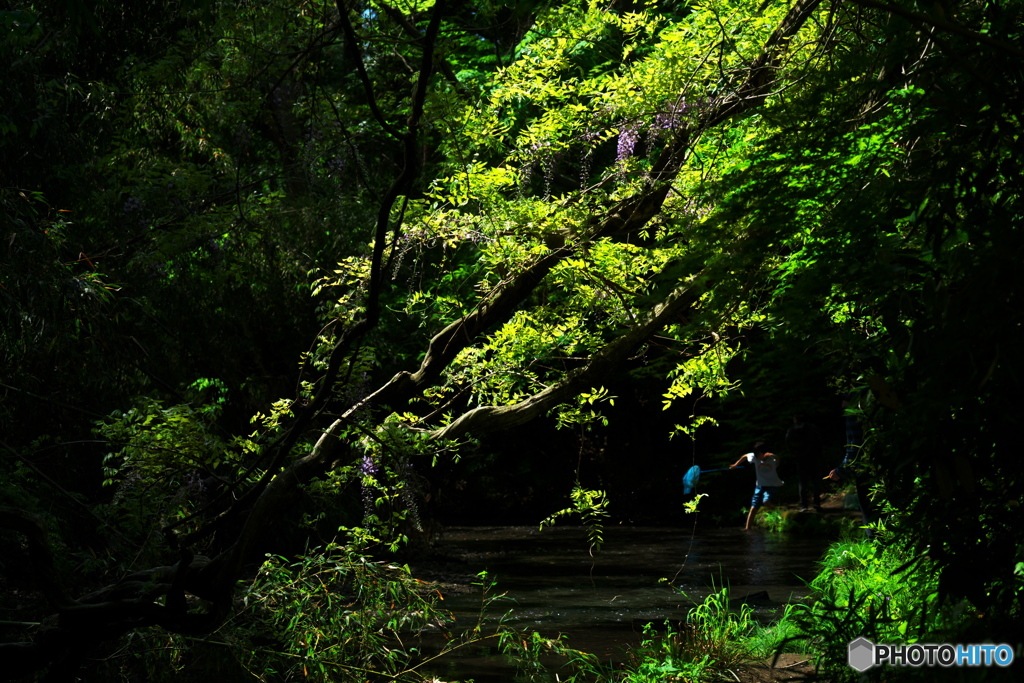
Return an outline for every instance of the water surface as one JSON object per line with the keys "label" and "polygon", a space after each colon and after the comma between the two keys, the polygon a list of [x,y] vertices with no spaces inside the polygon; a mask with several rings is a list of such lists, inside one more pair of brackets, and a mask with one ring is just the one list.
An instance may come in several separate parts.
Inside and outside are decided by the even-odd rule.
{"label": "water surface", "polygon": [[[636,644],[645,623],[683,620],[689,608],[723,583],[729,586],[731,596],[738,601],[748,595],[758,617],[768,621],[785,603],[808,594],[804,581],[814,577],[816,564],[828,541],[737,528],[695,529],[615,526],[604,529],[602,547],[592,552],[584,528],[567,526],[542,529],[535,527],[459,527],[446,529],[437,549],[453,561],[446,564],[447,570],[465,576],[487,571],[487,582],[497,582],[491,592],[506,595],[488,610],[492,620],[500,617],[513,626],[552,637],[565,634],[569,645],[607,658],[622,659],[628,646]],[[457,626],[469,627],[479,619],[483,587],[471,592],[447,594],[443,605],[455,615]],[[502,680],[491,668],[486,652],[460,657],[459,676],[473,676],[477,681]]]}

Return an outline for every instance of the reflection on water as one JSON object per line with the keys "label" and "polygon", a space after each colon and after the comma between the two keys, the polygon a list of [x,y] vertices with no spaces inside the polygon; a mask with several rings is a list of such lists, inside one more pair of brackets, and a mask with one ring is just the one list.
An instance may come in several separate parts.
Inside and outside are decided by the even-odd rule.
{"label": "reflection on water", "polygon": [[[644,623],[683,619],[689,607],[724,582],[734,598],[760,594],[751,600],[757,614],[768,620],[784,603],[808,594],[803,581],[811,579],[827,541],[735,528],[701,530],[622,526],[605,528],[602,550],[590,555],[585,530],[578,527],[463,527],[447,529],[438,549],[461,564],[459,571],[469,574],[484,571],[497,583],[495,590],[511,600],[498,602],[490,612],[495,619],[511,609],[506,623],[549,636],[566,633],[569,645],[606,657],[621,657],[625,646],[635,644]],[[464,627],[477,623],[481,601],[479,593],[446,596],[444,605]],[[494,677],[469,658],[459,664],[460,674],[481,681]],[[463,667],[479,670],[464,673]]]}

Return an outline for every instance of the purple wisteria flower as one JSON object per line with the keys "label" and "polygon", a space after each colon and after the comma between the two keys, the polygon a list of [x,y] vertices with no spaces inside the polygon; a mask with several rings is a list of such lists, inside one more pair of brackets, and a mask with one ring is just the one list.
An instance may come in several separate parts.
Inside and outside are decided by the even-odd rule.
{"label": "purple wisteria flower", "polygon": [[[371,454],[364,455],[360,467],[360,473],[362,477],[376,479],[380,472],[380,467]],[[362,484],[362,499],[364,507],[364,514],[369,517],[375,513],[374,496],[374,489],[364,481]]]}
{"label": "purple wisteria flower", "polygon": [[655,115],[652,125],[652,132],[659,132],[672,131],[678,128],[685,114],[687,113],[689,106],[685,98],[680,98],[674,102],[669,103],[665,110]]}
{"label": "purple wisteria flower", "polygon": [[617,150],[617,161],[622,161],[633,155],[636,145],[639,140],[639,131],[636,123],[630,123],[622,128],[618,137]]}

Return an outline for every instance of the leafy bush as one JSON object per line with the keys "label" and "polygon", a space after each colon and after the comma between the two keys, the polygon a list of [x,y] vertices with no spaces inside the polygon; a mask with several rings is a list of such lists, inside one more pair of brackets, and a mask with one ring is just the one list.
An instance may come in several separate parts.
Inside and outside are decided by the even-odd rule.
{"label": "leafy bush", "polygon": [[360,680],[384,676],[400,680],[413,663],[416,650],[401,646],[402,634],[445,625],[448,619],[436,608],[436,599],[410,574],[407,567],[375,561],[345,546],[334,544],[293,560],[270,555],[242,597],[245,609],[236,620],[245,639],[240,641],[240,656],[247,668],[255,673],[288,679],[315,675],[333,680]]}
{"label": "leafy bush", "polygon": [[[900,543],[890,537],[886,542],[863,539],[841,541],[831,545],[821,562],[821,572],[809,584],[817,592],[812,602],[794,605],[791,617],[802,633],[789,640],[807,640],[810,650],[816,653],[816,667],[834,681],[853,680],[860,676],[847,663],[848,643],[859,637],[865,637],[875,643],[954,642],[970,623],[973,611],[965,601],[956,603],[940,600],[938,575],[933,561],[925,556],[911,556]],[[918,673],[927,678],[934,675],[934,670],[922,669]],[[885,670],[871,670],[868,674],[884,676]],[[914,670],[907,669],[900,674],[911,674]]]}

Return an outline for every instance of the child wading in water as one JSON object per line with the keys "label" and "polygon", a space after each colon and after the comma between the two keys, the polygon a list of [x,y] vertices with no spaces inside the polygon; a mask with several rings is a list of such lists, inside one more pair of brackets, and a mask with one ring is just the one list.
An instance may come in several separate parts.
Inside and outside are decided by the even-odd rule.
{"label": "child wading in water", "polygon": [[729,469],[734,469],[740,466],[745,461],[755,463],[756,483],[751,503],[751,507],[747,517],[745,529],[749,530],[759,508],[764,504],[773,504],[778,494],[778,490],[784,482],[778,477],[777,470],[778,461],[775,455],[766,451],[765,443],[759,441],[754,444],[753,451],[740,457]]}

